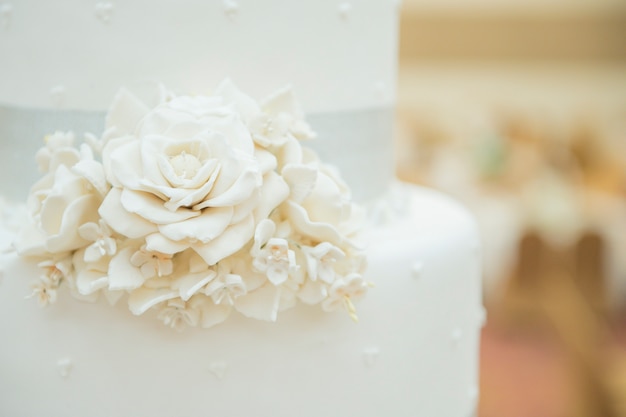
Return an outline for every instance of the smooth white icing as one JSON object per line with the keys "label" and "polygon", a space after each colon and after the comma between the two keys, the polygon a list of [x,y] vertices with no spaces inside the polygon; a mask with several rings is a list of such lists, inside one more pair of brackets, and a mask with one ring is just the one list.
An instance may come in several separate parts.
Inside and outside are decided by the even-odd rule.
{"label": "smooth white icing", "polygon": [[[376,285],[359,306],[359,324],[355,324],[343,313],[327,313],[302,305],[283,313],[275,324],[238,317],[210,329],[188,329],[179,334],[146,316],[136,317],[123,308],[112,309],[105,303],[91,304],[74,301],[67,292],[59,292],[59,303],[44,311],[22,298],[30,293],[29,283],[37,270],[15,259],[15,255],[4,255],[5,278],[0,290],[0,376],[0,415],[119,416],[123,415],[178,416],[260,416],[275,417],[364,416],[470,416],[477,399],[478,337],[483,318],[480,291],[480,254],[473,248],[477,237],[476,225],[467,212],[448,198],[430,190],[402,185],[398,193],[408,196],[406,205],[395,205],[394,211],[407,213],[371,229],[368,235],[369,266],[366,278]],[[412,277],[416,261],[424,266],[417,280]]]}
{"label": "smooth white icing", "polygon": [[[397,31],[397,10],[393,0],[364,0],[348,2],[333,0],[299,1],[257,0],[188,0],[153,2],[140,0],[86,2],[82,0],[21,0],[3,5],[0,21],[0,60],[3,66],[0,81],[0,103],[28,107],[46,108],[59,106],[70,109],[105,110],[115,92],[122,86],[138,91],[149,91],[155,83],[161,82],[178,91],[203,94],[209,92],[222,78],[231,77],[245,91],[254,97],[262,97],[290,82],[298,93],[306,112],[322,112],[393,106],[395,94]],[[385,94],[378,92],[382,84]]]}

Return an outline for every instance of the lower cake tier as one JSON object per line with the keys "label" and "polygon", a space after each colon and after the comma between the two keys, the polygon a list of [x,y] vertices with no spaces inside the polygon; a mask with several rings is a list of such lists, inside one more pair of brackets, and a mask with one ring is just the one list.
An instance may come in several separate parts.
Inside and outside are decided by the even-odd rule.
{"label": "lower cake tier", "polygon": [[[355,324],[345,311],[330,313],[303,304],[282,313],[275,324],[233,315],[225,322],[211,329],[188,328],[182,332],[172,330],[153,318],[135,317],[124,307],[112,307],[103,300],[94,304],[77,301],[67,292],[60,292],[58,302],[41,310],[33,299],[25,299],[38,269],[9,254],[2,255],[3,278],[0,282],[0,415],[16,417],[45,416],[84,417],[134,416],[221,417],[341,417],[346,416],[467,417],[473,414],[477,398],[479,332],[485,316],[481,303],[481,265],[477,229],[471,216],[452,200],[433,191],[401,184],[396,191],[404,197],[380,211],[381,224],[369,230],[367,279],[375,285],[357,306],[359,321]],[[0,241],[10,239],[8,232],[1,232]]]}

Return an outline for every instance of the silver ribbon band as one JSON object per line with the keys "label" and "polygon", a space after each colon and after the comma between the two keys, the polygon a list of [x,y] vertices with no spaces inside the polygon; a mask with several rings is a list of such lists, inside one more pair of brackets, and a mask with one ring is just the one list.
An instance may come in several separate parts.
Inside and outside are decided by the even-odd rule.
{"label": "silver ribbon band", "polygon": [[[361,202],[368,202],[380,196],[387,188],[393,177],[393,158],[391,141],[393,121],[393,110],[389,108],[327,113],[315,113],[307,115],[307,119],[318,135],[318,139],[305,143],[318,153],[323,161],[339,167],[341,174],[352,190],[354,199]],[[25,200],[30,187],[40,176],[34,158],[36,152],[43,144],[43,137],[56,131],[73,131],[80,140],[83,133],[90,132],[98,135],[103,131],[105,114],[101,112],[88,112],[68,110],[26,109],[0,105],[0,195],[12,200]]]}

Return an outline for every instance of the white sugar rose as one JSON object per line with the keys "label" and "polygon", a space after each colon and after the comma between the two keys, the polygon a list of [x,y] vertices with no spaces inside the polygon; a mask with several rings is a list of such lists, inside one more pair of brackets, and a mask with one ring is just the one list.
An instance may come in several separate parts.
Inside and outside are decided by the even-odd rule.
{"label": "white sugar rose", "polygon": [[[316,162],[311,164],[301,165],[286,165],[283,172],[291,188],[291,197],[286,203],[286,213],[293,226],[299,233],[315,242],[328,242],[339,247],[351,244],[351,239],[361,228],[366,214],[362,209],[351,202],[349,189],[332,169],[320,163]],[[315,171],[315,175],[310,174]]]}
{"label": "white sugar rose", "polygon": [[145,238],[147,250],[173,255],[191,247],[209,264],[213,265],[241,249],[253,236],[256,222],[265,217],[287,197],[288,186],[275,171],[276,159],[270,152],[255,147],[251,134],[234,105],[227,104],[220,95],[208,97],[171,96],[152,110],[148,109],[127,93],[122,92],[117,98],[108,118],[109,132],[112,128],[118,136],[109,138],[103,149],[103,161],[109,182],[114,186],[100,209],[101,216],[115,231],[129,238]]}
{"label": "white sugar rose", "polygon": [[178,329],[188,326],[212,327],[224,321],[234,312],[258,320],[276,321],[279,313],[303,302],[330,311],[343,308],[356,320],[354,301],[364,295],[369,285],[363,280],[364,256],[355,241],[364,213],[350,201],[350,192],[334,170],[320,162],[314,152],[302,146],[300,141],[314,137],[289,87],[280,90],[259,104],[225,80],[211,96],[178,96],[162,88],[158,105],[151,108],[126,91],[119,92],[106,118],[106,130],[99,139],[89,134],[80,149],[73,145],[73,134],[54,133],[36,156],[44,177],[33,187],[29,202],[30,221],[18,237],[15,245],[21,255],[40,257],[44,273],[33,286],[33,296],[43,305],[56,302],[59,286],[67,286],[75,298],[94,302],[101,295],[112,304],[123,299],[132,313],[138,316],[152,310],[165,325]]}
{"label": "white sugar rose", "polygon": [[91,243],[79,234],[79,228],[87,223],[98,222],[98,208],[107,189],[103,167],[94,160],[88,147],[83,146],[80,151],[71,152],[68,148],[62,152],[63,158],[56,159],[54,151],[52,159],[57,161],[49,168],[56,167],[32,187],[28,203],[30,214],[29,222],[22,229],[15,243],[16,248],[20,254],[30,256],[43,256],[50,253],[57,254],[79,249]]}

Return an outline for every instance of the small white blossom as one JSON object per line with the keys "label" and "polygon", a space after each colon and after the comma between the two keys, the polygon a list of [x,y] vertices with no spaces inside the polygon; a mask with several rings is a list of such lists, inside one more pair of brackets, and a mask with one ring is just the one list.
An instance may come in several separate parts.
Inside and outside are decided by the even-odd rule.
{"label": "small white blossom", "polygon": [[319,278],[320,280],[329,284],[332,284],[336,275],[334,268],[336,262],[345,258],[345,253],[340,249],[328,242],[323,242],[314,247],[305,249],[305,253],[307,256],[307,266],[309,278],[313,281],[315,281]]}
{"label": "small white blossom", "polygon": [[285,113],[279,114],[273,118],[264,113],[261,113],[250,121],[249,126],[252,132],[255,143],[263,147],[274,146],[281,146],[285,144],[289,137],[289,128],[292,122],[293,117]]}
{"label": "small white blossom", "polygon": [[166,306],[158,313],[158,319],[162,320],[165,325],[181,332],[187,325],[194,327],[198,325],[201,314],[199,310],[189,307],[184,301],[179,298],[176,298],[168,301]]}
{"label": "small white blossom", "polygon": [[111,237],[112,232],[108,225],[101,219],[100,219],[98,224],[92,222],[84,224],[78,230],[80,236],[85,240],[95,242],[87,247],[85,253],[84,258],[85,262],[95,262],[106,256],[111,256],[115,254],[117,250],[117,245],[115,239]]}
{"label": "small white blossom", "polygon": [[365,282],[360,274],[356,273],[352,273],[347,276],[339,278],[330,286],[327,299],[323,301],[322,308],[326,311],[333,311],[343,307],[348,311],[353,320],[357,321],[356,311],[352,301],[362,298],[366,293],[369,287],[368,283]]}
{"label": "small white blossom", "polygon": [[147,251],[144,245],[141,249],[133,254],[130,260],[132,265],[140,269],[144,279],[152,278],[156,276],[161,277],[170,275],[173,271],[173,264],[171,255],[164,254],[156,252]]}
{"label": "small white blossom", "polygon": [[44,307],[57,301],[57,290],[64,279],[70,279],[72,272],[72,260],[71,256],[66,256],[59,259],[49,259],[41,262],[37,265],[42,269],[42,274],[37,281],[31,285],[33,292],[26,298],[36,298],[40,306]]}
{"label": "small white blossom", "polygon": [[298,268],[294,251],[289,249],[288,243],[285,239],[277,238],[271,238],[264,247],[263,246],[255,258],[253,262],[254,267],[260,272],[265,273],[272,284],[277,285],[283,284],[289,277],[290,273],[296,272]]}
{"label": "small white blossom", "polygon": [[218,305],[223,304],[234,305],[234,300],[238,297],[247,293],[246,288],[241,276],[234,274],[220,274],[205,287],[205,294],[209,296],[213,299],[214,303]]}
{"label": "small white blossom", "polygon": [[58,283],[55,283],[51,278],[46,275],[42,275],[36,282],[31,285],[33,292],[26,298],[35,298],[40,306],[41,307],[45,307],[49,304],[55,303],[57,299],[57,295]]}
{"label": "small white blossom", "polygon": [[67,256],[59,259],[51,259],[40,262],[38,265],[43,271],[43,276],[53,284],[57,287],[64,278],[68,278],[72,272],[72,256]]}

